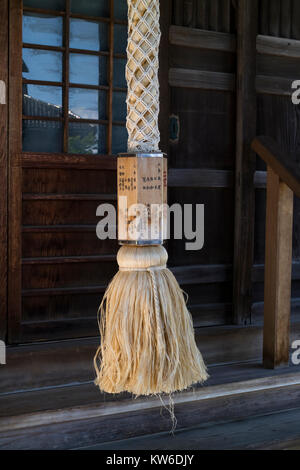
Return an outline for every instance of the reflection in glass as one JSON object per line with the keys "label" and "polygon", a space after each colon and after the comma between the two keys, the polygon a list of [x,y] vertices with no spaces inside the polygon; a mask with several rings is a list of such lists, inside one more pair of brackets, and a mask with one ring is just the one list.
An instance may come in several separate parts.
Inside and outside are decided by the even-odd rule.
{"label": "reflection in glass", "polygon": [[102,56],[98,56],[83,54],[70,54],[70,82],[73,83],[95,85],[107,85],[107,58]]}
{"label": "reflection in glass", "polygon": [[68,152],[78,154],[106,154],[106,126],[87,123],[69,123],[69,139]]}
{"label": "reflection in glass", "polygon": [[125,75],[126,59],[114,59],[114,73],[113,84],[115,87],[119,87],[126,88],[127,86]]}
{"label": "reflection in glass", "polygon": [[62,90],[60,87],[50,86],[45,86],[25,84],[23,86],[23,115],[30,116],[41,116],[58,117],[62,115]]}
{"label": "reflection in glass", "polygon": [[78,0],[71,0],[71,13],[78,13],[90,16],[107,17],[109,16],[109,0],[90,0],[86,1]]}
{"label": "reflection in glass", "polygon": [[108,25],[105,23],[96,23],[96,22],[79,19],[70,19],[70,48],[82,49],[86,50],[99,51],[108,51]]}
{"label": "reflection in glass", "polygon": [[65,0],[43,0],[41,6],[41,0],[23,0],[23,7],[41,8],[49,10],[53,10],[64,11],[65,9]]}
{"label": "reflection in glass", "polygon": [[106,95],[107,95],[106,91],[100,90],[93,90],[77,88],[70,88],[69,93],[69,112],[72,113],[71,118],[94,119],[106,119]]}
{"label": "reflection in glass", "polygon": [[116,121],[125,121],[126,119],[127,110],[126,101],[126,93],[122,92],[114,92],[113,95],[113,120]]}
{"label": "reflection in glass", "polygon": [[116,19],[127,20],[127,14],[128,10],[127,1],[125,0],[114,0],[114,16]]}
{"label": "reflection in glass", "polygon": [[23,42],[26,43],[43,45],[58,46],[62,46],[62,35],[63,21],[62,17],[55,17],[47,15],[38,14],[34,13],[28,13],[24,12],[23,17]]}
{"label": "reflection in glass", "polygon": [[53,81],[62,82],[62,53],[58,52],[42,50],[23,48],[23,77],[28,79],[48,81]]}
{"label": "reflection in glass", "polygon": [[126,53],[127,41],[127,26],[126,26],[115,24],[114,27],[114,52],[117,53],[121,53],[125,54]]}
{"label": "reflection in glass", "polygon": [[48,152],[53,153],[62,151],[62,138],[63,134],[62,123],[53,121],[33,120],[23,120],[23,124],[22,141],[23,139],[22,147],[23,151],[38,152]]}
{"label": "reflection in glass", "polygon": [[116,154],[124,152],[128,151],[127,150],[127,145],[128,135],[127,130],[125,126],[113,126],[112,131],[112,154]]}

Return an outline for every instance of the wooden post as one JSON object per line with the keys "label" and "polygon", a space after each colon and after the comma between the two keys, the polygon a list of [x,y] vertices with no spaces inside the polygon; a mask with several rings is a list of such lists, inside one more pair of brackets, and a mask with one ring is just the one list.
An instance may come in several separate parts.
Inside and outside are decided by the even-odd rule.
{"label": "wooden post", "polygon": [[8,77],[8,1],[5,0],[0,3],[0,56],[0,142],[0,340],[6,340],[7,328],[7,161],[8,157],[7,146],[7,131],[8,109],[7,97]]}
{"label": "wooden post", "polygon": [[237,5],[237,94],[236,161],[235,184],[235,217],[233,287],[234,320],[236,324],[245,324],[250,323],[251,315],[251,298],[252,284],[251,275],[253,263],[254,217],[255,202],[254,197],[255,191],[254,187],[255,155],[251,148],[251,143],[256,134],[256,44],[258,13],[258,0],[238,0]]}
{"label": "wooden post", "polygon": [[292,255],[293,208],[293,192],[279,177],[269,166],[268,169],[267,180],[266,237],[265,278],[264,309],[264,323],[263,356],[264,367],[271,368],[289,365],[290,319],[291,279]]}
{"label": "wooden post", "polygon": [[9,155],[8,182],[8,338],[9,342],[20,342],[20,332],[22,308],[22,268],[21,264],[22,250],[21,224],[22,222],[22,165],[21,161],[22,139],[22,25],[22,2],[19,0],[10,0],[9,5],[9,111],[9,135],[8,139]]}

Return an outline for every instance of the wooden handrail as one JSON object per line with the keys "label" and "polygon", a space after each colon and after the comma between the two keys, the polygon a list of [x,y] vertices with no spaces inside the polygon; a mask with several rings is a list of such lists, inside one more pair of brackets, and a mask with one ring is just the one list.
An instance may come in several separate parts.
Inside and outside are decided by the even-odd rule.
{"label": "wooden handrail", "polygon": [[280,178],[283,182],[287,184],[297,197],[300,197],[300,165],[295,162],[289,154],[283,152],[272,138],[265,136],[255,137],[252,143],[252,148],[265,162]]}
{"label": "wooden handrail", "polygon": [[270,137],[256,137],[252,143],[253,150],[267,163],[267,194],[266,217],[266,242],[265,265],[264,308],[263,362],[265,367],[272,368],[289,365],[290,340],[290,314],[291,292],[292,248],[293,218],[293,192],[300,198],[300,169],[296,162],[292,160],[291,156],[283,153]]}

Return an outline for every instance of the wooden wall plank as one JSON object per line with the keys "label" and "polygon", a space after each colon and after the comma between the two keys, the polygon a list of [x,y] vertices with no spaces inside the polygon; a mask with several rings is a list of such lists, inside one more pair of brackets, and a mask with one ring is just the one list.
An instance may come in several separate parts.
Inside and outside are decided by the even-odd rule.
{"label": "wooden wall plank", "polygon": [[251,149],[251,142],[256,133],[256,90],[255,86],[256,72],[256,44],[258,13],[258,0],[239,0],[238,4],[237,47],[237,106],[236,157],[235,210],[234,259],[234,284],[233,288],[234,314],[234,319],[237,324],[249,323],[251,314],[251,296],[252,284],[251,275],[253,260],[254,238],[254,210],[255,206],[254,197],[255,192],[254,187],[255,155]]}
{"label": "wooden wall plank", "polygon": [[183,0],[183,22],[184,26],[191,27],[195,26],[194,25],[195,16],[194,11],[195,13],[195,0]]}
{"label": "wooden wall plank", "polygon": [[292,31],[291,27],[292,19],[292,0],[281,0],[281,23],[280,30],[281,36],[287,38],[291,38],[292,36]]}
{"label": "wooden wall plank", "polygon": [[292,38],[299,40],[300,40],[300,4],[299,0],[293,0],[292,7]]}
{"label": "wooden wall plank", "polygon": [[193,188],[191,187],[200,188],[229,188],[233,187],[233,172],[228,170],[217,170],[195,169],[170,169],[168,175],[168,186],[171,187]]}
{"label": "wooden wall plank", "polygon": [[217,72],[213,72],[190,69],[170,68],[169,73],[169,83],[171,87],[194,88],[199,88],[207,90],[234,91],[235,89],[235,78],[233,74],[227,73]]}
{"label": "wooden wall plank", "polygon": [[51,153],[47,154],[25,153],[22,154],[22,168],[31,168],[35,169],[40,168],[61,168],[72,169],[72,168],[80,170],[81,169],[115,170],[117,167],[117,158],[114,156],[101,155],[93,156],[95,155],[62,154],[58,153],[54,154]]}
{"label": "wooden wall plank", "polygon": [[300,41],[283,38],[277,38],[275,37],[258,35],[257,40],[257,51],[259,54],[279,56],[289,58],[300,58]]}
{"label": "wooden wall plank", "polygon": [[221,0],[220,10],[221,16],[222,31],[226,33],[230,33],[231,29],[231,0]]}
{"label": "wooden wall plank", "polygon": [[261,35],[269,35],[269,1],[271,0],[260,0],[260,4],[259,19],[260,27],[259,31]]}
{"label": "wooden wall plank", "polygon": [[172,16],[173,20],[172,20],[174,25],[182,25],[183,21],[183,0],[173,0],[173,14]]}
{"label": "wooden wall plank", "polygon": [[208,30],[208,18],[209,4],[209,0],[197,0],[197,10],[196,23],[196,27],[201,29],[204,30]]}
{"label": "wooden wall plank", "polygon": [[22,193],[21,195],[22,185],[21,150],[22,142],[22,84],[21,80],[22,72],[22,2],[19,0],[11,0],[9,3],[10,7],[9,16],[10,20],[9,31],[9,129],[9,184],[8,195],[9,199],[8,208],[8,218],[9,222],[8,231],[8,328],[8,337],[10,342],[18,342],[20,338],[21,304],[21,241]]}
{"label": "wooden wall plank", "polygon": [[280,36],[281,11],[281,0],[271,0],[269,4],[269,34],[272,36],[276,36],[276,37]]}
{"label": "wooden wall plank", "polygon": [[170,26],[170,32],[169,37],[171,45],[175,45],[193,48],[198,48],[210,50],[216,50],[230,52],[236,52],[236,41],[235,36],[230,34],[226,33],[211,31],[204,31],[199,29],[193,28],[189,28],[177,26]]}
{"label": "wooden wall plank", "polygon": [[0,83],[1,87],[0,106],[0,340],[6,340],[7,328],[7,161],[8,157],[7,136],[8,106],[7,99],[8,95],[7,91],[8,85],[8,0],[3,0],[0,4]]}
{"label": "wooden wall plank", "polygon": [[215,31],[219,31],[219,0],[210,0],[209,3],[209,29]]}
{"label": "wooden wall plank", "polygon": [[268,95],[291,96],[293,89],[292,91],[291,85],[293,80],[286,78],[278,77],[274,78],[271,76],[258,75],[256,79],[256,87],[257,93]]}

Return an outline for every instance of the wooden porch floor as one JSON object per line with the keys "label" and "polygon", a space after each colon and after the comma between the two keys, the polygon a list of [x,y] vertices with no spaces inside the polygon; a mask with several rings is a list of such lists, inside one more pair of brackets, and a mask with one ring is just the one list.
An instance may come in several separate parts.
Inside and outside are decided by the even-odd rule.
{"label": "wooden porch floor", "polygon": [[276,450],[300,450],[300,408],[296,409],[232,422],[205,425],[194,428],[175,431],[174,435],[167,433],[161,433],[135,438],[112,442],[87,447],[83,450],[267,450],[271,449]]}

